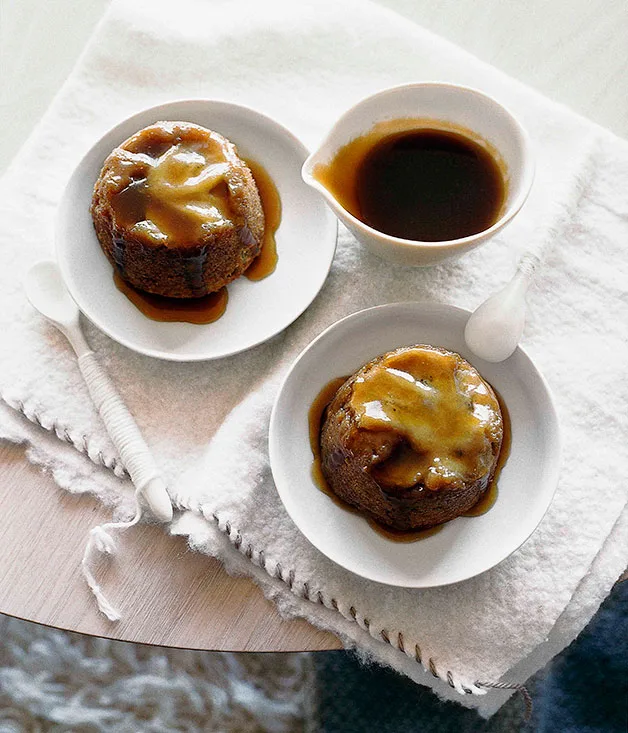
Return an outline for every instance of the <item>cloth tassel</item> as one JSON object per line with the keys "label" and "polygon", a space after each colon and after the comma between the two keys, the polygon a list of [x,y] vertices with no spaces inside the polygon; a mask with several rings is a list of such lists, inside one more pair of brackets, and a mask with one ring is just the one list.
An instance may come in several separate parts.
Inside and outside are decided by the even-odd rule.
{"label": "cloth tassel", "polygon": [[499,682],[495,683],[487,682],[480,682],[479,685],[488,688],[506,690],[514,690],[520,694],[524,702],[525,708],[524,721],[527,722],[531,719],[533,710],[533,703],[532,698],[528,690],[524,685],[516,683],[503,683]]}
{"label": "cloth tassel", "polygon": [[142,509],[139,498],[139,489],[136,489],[134,496],[135,506],[135,514],[131,520],[123,522],[111,522],[96,526],[90,530],[81,565],[83,575],[97,602],[99,610],[112,622],[118,622],[121,618],[121,614],[108,600],[94,576],[90,568],[91,559],[94,552],[98,552],[109,555],[115,554],[116,544],[109,531],[114,530],[125,530],[137,524],[142,516]]}

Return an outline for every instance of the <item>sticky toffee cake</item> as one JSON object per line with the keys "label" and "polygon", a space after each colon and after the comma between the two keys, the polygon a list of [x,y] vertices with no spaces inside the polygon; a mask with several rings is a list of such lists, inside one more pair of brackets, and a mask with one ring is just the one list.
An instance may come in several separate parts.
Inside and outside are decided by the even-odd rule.
{"label": "sticky toffee cake", "polygon": [[370,361],[345,381],[326,408],[320,433],[321,467],[326,481],[335,494],[383,526],[399,530],[426,528],[448,521],[466,512],[476,504],[491,482],[496,469],[503,437],[503,422],[500,407],[494,392],[471,365],[456,353],[426,345],[418,345],[389,352]]}
{"label": "sticky toffee cake", "polygon": [[176,298],[197,298],[216,291],[242,274],[260,252],[264,230],[264,216],[258,190],[250,170],[238,154],[234,145],[218,133],[188,122],[159,122],[141,130],[117,147],[106,160],[94,188],[91,211],[97,236],[104,252],[120,276],[137,289],[159,295]]}

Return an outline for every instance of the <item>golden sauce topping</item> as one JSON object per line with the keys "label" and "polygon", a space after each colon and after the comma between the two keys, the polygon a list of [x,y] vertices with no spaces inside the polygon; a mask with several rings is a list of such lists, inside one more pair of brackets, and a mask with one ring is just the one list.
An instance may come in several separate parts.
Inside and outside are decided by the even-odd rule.
{"label": "golden sauce topping", "polygon": [[347,377],[340,377],[332,380],[320,391],[310,408],[308,415],[309,437],[311,449],[314,457],[312,468],[312,476],[317,486],[326,493],[335,498],[336,496],[328,486],[323,473],[322,468],[320,441],[320,432],[324,414],[327,407],[342,384],[346,381]]}
{"label": "golden sauce topping", "polygon": [[228,301],[228,292],[225,286],[218,291],[198,298],[170,298],[141,291],[133,287],[114,270],[114,283],[119,290],[146,316],[152,320],[163,322],[187,322],[201,325],[215,322],[224,314]]}
{"label": "golden sauce topping", "polygon": [[456,353],[444,354],[428,347],[415,347],[392,355],[372,367],[355,381],[350,402],[359,427],[366,430],[392,432],[403,439],[391,457],[373,467],[372,477],[385,488],[409,488],[419,483],[428,489],[437,490],[445,483],[451,488],[457,481],[464,482],[480,478],[487,474],[493,459],[491,442],[501,429],[501,420],[497,403],[484,381]]}
{"label": "golden sauce topping", "polygon": [[115,151],[111,161],[112,177],[118,191],[112,197],[112,206],[116,220],[120,225],[155,243],[167,245],[172,240],[178,244],[193,243],[208,233],[231,224],[232,213],[230,203],[236,184],[228,175],[233,165],[241,165],[234,148],[226,139],[214,132],[184,123],[163,122],[144,129]]}
{"label": "golden sauce topping", "polygon": [[406,530],[398,530],[390,527],[386,527],[380,524],[368,516],[366,520],[369,525],[375,532],[389,540],[399,543],[411,543],[426,539],[440,532],[444,528],[445,524],[440,524],[430,527],[422,529]]}
{"label": "golden sauce topping", "polygon": [[499,218],[506,199],[506,167],[496,150],[470,130],[432,120],[398,119],[378,123],[369,132],[354,139],[337,151],[329,163],[316,165],[313,174],[348,212],[372,228],[392,236],[417,241],[448,241],[472,235],[489,228]]}
{"label": "golden sauce topping", "polygon": [[265,226],[260,253],[243,274],[251,281],[258,281],[266,277],[275,270],[278,260],[275,236],[281,222],[282,209],[280,196],[275,184],[266,170],[257,162],[247,158],[245,162],[251,171],[259,192],[265,219]]}
{"label": "golden sauce topping", "polygon": [[496,468],[490,483],[476,504],[462,515],[465,517],[476,517],[487,513],[493,506],[496,502],[499,494],[498,485],[498,481],[503,467],[510,453],[512,438],[512,433],[510,416],[507,408],[503,400],[494,388],[493,389],[500,408],[502,417],[503,433],[502,441],[500,451]]}

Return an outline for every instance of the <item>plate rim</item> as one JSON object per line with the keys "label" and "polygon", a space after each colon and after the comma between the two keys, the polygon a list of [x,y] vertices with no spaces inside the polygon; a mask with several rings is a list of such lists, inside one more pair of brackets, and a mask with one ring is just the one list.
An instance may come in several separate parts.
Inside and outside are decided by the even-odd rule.
{"label": "plate rim", "polygon": [[304,529],[294,516],[289,505],[284,502],[283,491],[277,479],[278,456],[281,449],[278,437],[279,407],[281,397],[297,366],[311,350],[328,337],[329,333],[350,321],[372,313],[403,308],[421,309],[432,317],[437,314],[449,312],[468,317],[472,312],[462,307],[434,301],[400,301],[371,306],[351,313],[332,323],[307,344],[293,361],[282,379],[275,397],[271,411],[268,434],[268,447],[271,472],[277,493],[290,519],[307,541],[333,563],[356,576],[388,587],[412,589],[422,589],[444,587],[468,581],[496,567],[523,546],[537,530],[553,502],[558,485],[562,466],[563,445],[559,416],[554,395],[545,377],[524,348],[519,344],[514,353],[524,358],[532,369],[543,391],[551,422],[554,445],[554,459],[549,467],[549,476],[546,480],[552,487],[543,509],[534,525],[516,546],[510,547],[504,552],[497,553],[498,557],[484,568],[465,575],[440,582],[425,582],[418,578],[406,583],[392,582],[355,569],[330,556],[312,537],[313,533]]}
{"label": "plate rim", "polygon": [[[217,98],[196,97],[186,97],[165,102],[141,109],[125,117],[98,137],[83,154],[67,180],[56,208],[54,220],[54,255],[67,289],[83,317],[115,342],[136,353],[153,358],[179,363],[214,361],[243,353],[275,337],[302,316],[319,294],[328,277],[338,247],[338,220],[320,198],[321,216],[327,220],[323,228],[329,227],[329,238],[334,240],[327,254],[325,273],[309,301],[285,323],[275,328],[271,332],[244,345],[213,355],[179,353],[135,344],[127,338],[116,334],[114,329],[94,315],[89,305],[85,306],[77,296],[67,269],[65,259],[61,254],[63,247],[61,228],[68,192],[95,149],[110,137],[118,135],[125,127],[149,114],[168,114],[169,109],[185,105],[205,105],[237,114],[242,114],[259,118],[274,127],[293,144],[304,161],[309,154],[308,148],[293,132],[272,117],[249,106]],[[182,326],[197,325],[180,322]],[[179,322],[172,322],[169,326],[176,326]],[[300,177],[300,165],[296,170]]]}

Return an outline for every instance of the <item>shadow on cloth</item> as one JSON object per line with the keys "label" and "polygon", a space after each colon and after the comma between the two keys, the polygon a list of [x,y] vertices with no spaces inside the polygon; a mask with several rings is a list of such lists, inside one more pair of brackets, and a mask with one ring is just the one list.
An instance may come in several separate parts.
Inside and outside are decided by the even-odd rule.
{"label": "shadow on cloth", "polygon": [[617,584],[589,624],[572,644],[526,683],[534,704],[531,720],[525,721],[525,705],[517,693],[487,722],[474,711],[452,703],[439,700],[434,693],[387,668],[363,665],[351,654],[344,651],[316,653],[314,659],[317,688],[318,727],[312,733],[611,733],[626,733],[628,729],[628,581]]}

